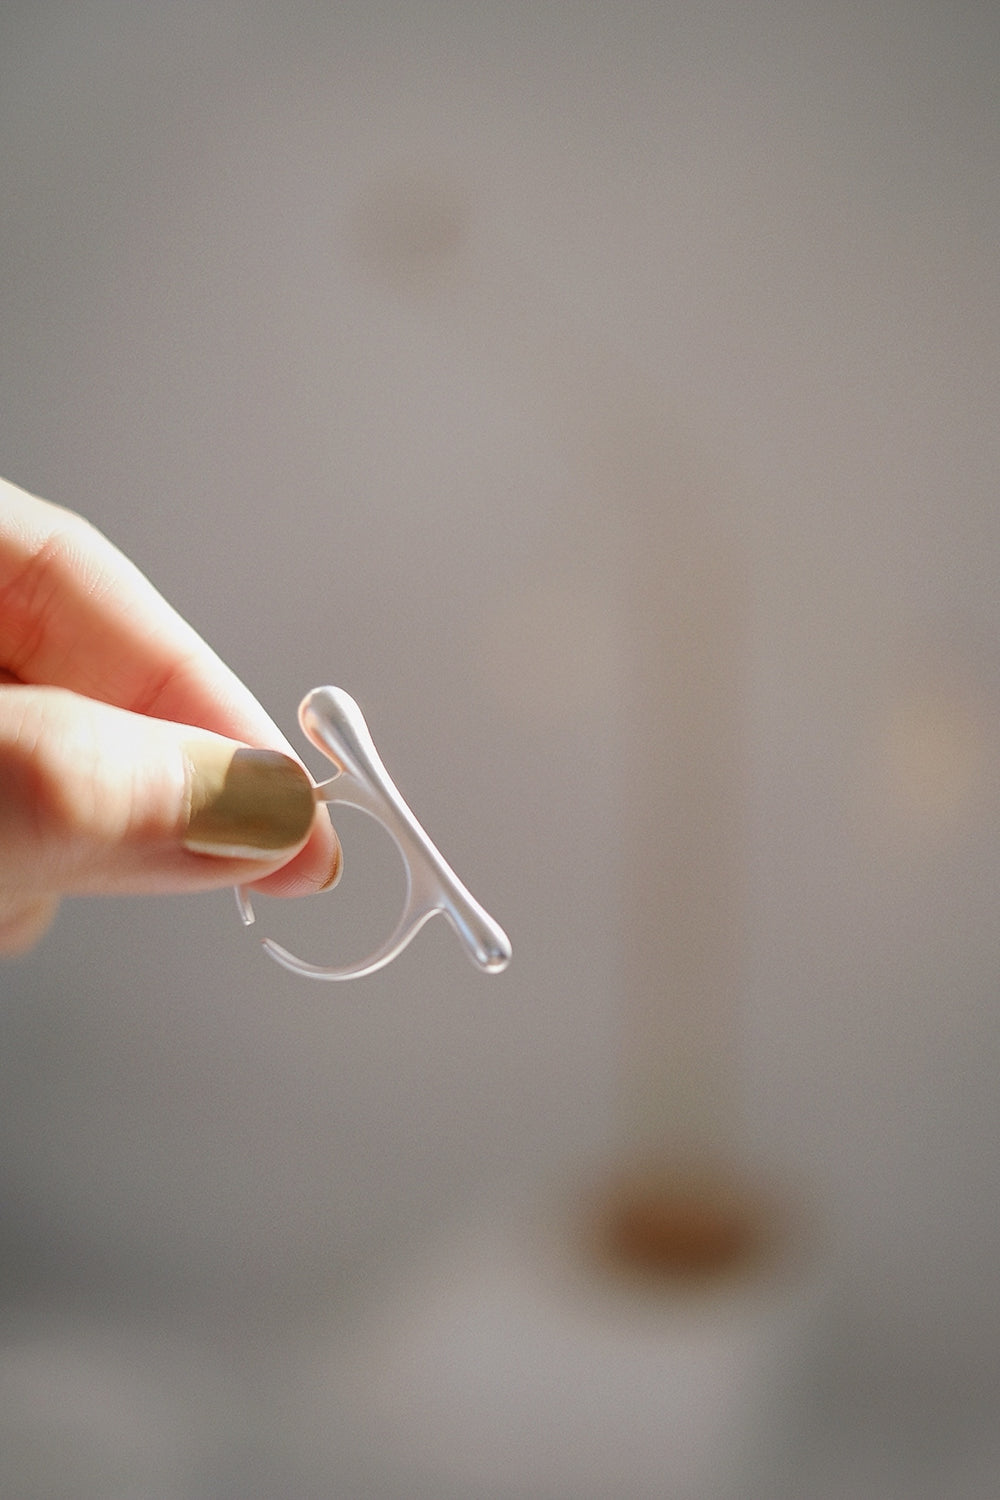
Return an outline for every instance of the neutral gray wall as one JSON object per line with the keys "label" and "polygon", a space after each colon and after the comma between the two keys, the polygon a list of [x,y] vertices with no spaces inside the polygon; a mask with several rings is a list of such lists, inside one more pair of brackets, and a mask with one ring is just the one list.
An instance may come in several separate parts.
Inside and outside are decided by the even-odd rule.
{"label": "neutral gray wall", "polygon": [[[621,759],[629,744],[629,548],[662,547],[669,589],[673,514],[736,550],[747,588],[739,660],[747,936],[735,1009],[741,1149],[809,1191],[835,1243],[861,1325],[953,1353],[992,1348],[998,1327],[1000,840],[1000,506],[997,15],[989,5],[762,3],[578,5],[78,3],[7,4],[0,15],[0,472],[96,520],[224,654],[288,731],[304,689],[337,681],[362,700],[391,769],[459,872],[512,932],[516,961],[502,981],[478,979],[445,930],[430,929],[391,971],[348,990],[298,982],[269,964],[239,927],[228,896],[68,904],[40,950],[0,973],[0,1199],[14,1295],[32,1265],[191,1295],[295,1284],[347,1285],[495,1185],[540,1182],[600,1156],[613,1144],[625,949]],[[266,919],[320,959],[365,938],[367,888],[389,867],[358,829],[357,888]]]}

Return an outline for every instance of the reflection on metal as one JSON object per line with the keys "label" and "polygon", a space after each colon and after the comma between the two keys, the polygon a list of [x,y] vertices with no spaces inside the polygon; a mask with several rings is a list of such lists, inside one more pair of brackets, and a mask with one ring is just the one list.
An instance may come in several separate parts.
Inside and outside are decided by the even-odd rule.
{"label": "reflection on metal", "polygon": [[[365,960],[343,967],[322,967],[301,960],[270,938],[262,945],[275,960],[293,972],[317,979],[340,980],[362,977],[384,967],[396,957],[431,917],[444,913],[475,964],[487,974],[503,971],[512,955],[508,937],[459,880],[410,811],[384,767],[357,703],[344,690],[329,686],[313,689],[301,702],[298,715],[304,733],[336,766],[336,776],[314,788],[317,801],[352,806],[370,815],[386,828],[401,852],[406,873],[406,897],[401,918],[388,940]],[[241,915],[248,926],[255,920],[249,896],[242,890],[237,893]]]}

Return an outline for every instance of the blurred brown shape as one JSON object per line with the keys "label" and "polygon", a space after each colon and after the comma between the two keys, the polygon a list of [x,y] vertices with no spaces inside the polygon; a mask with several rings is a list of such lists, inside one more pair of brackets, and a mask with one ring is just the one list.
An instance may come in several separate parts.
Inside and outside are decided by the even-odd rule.
{"label": "blurred brown shape", "polygon": [[770,1196],[745,1189],[725,1174],[663,1171],[641,1174],[625,1173],[611,1180],[590,1206],[588,1239],[599,1264],[608,1270],[653,1283],[707,1282],[755,1271],[782,1247],[788,1231],[787,1215]]}

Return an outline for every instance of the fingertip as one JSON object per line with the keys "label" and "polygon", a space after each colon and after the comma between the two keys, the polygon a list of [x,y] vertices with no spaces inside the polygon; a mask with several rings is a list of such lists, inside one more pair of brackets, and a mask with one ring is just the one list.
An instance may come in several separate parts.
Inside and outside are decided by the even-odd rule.
{"label": "fingertip", "polygon": [[343,869],[343,855],[339,839],[324,806],[318,806],[311,833],[305,845],[282,867],[251,883],[251,889],[273,896],[296,897],[331,890],[339,883]]}
{"label": "fingertip", "polygon": [[58,899],[54,897],[37,897],[17,905],[10,910],[0,910],[0,954],[11,957],[25,953],[35,946],[51,925],[58,906]]}
{"label": "fingertip", "polygon": [[334,841],[333,855],[326,881],[319,889],[324,892],[334,889],[340,882],[343,872],[344,864],[342,847],[335,829],[330,825]]}
{"label": "fingertip", "polygon": [[192,741],[185,747],[186,784],[182,841],[191,852],[240,858],[285,857],[303,844],[315,822],[315,804],[308,775],[297,761],[276,750],[235,747],[225,740],[205,738]]}

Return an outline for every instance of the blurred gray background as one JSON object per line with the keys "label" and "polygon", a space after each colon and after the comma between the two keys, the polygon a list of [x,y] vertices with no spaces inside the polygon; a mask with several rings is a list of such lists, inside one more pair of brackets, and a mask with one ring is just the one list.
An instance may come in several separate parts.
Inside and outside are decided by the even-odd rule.
{"label": "blurred gray background", "polygon": [[[816,1205],[835,1287],[810,1374],[827,1437],[794,1436],[798,1496],[995,1495],[1000,1319],[1000,923],[1000,560],[998,11],[991,4],[812,0],[527,4],[8,0],[0,13],[0,472],[88,515],[117,542],[237,670],[295,742],[297,700],[315,683],[338,682],[360,699],[390,770],[457,870],[512,934],[516,960],[503,980],[479,979],[442,924],[433,924],[391,970],[346,989],[297,981],[263,958],[227,897],[68,903],[40,949],[0,971],[0,1241],[2,1289],[0,1492],[15,1497],[413,1496],[340,1438],[329,1458],[304,1457],[286,1420],[300,1330],[322,1326],[334,1345],[437,1233],[507,1195],[541,1194],[620,1148],[621,1056],[628,1053],[631,850],[622,833],[639,806],[686,802],[730,848],[744,894],[736,936],[723,909],[707,916],[739,973],[718,1032],[737,1150]],[[741,588],[715,643],[732,667],[727,806],[628,774],[658,631],[631,585],[653,572],[668,602],[707,551],[734,558]],[[320,962],[358,953],[383,930],[394,857],[367,826],[343,819],[349,873],[337,895],[259,912],[260,925]],[[109,1413],[132,1437],[86,1446]],[[123,1453],[119,1490],[104,1476],[105,1447]],[[115,1386],[124,1360],[137,1417]]]}

